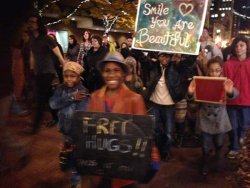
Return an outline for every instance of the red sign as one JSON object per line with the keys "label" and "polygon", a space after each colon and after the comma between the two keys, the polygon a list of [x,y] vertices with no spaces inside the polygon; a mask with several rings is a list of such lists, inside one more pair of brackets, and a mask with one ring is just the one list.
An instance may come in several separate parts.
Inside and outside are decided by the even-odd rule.
{"label": "red sign", "polygon": [[196,86],[196,90],[194,95],[195,99],[195,101],[199,102],[216,103],[221,104],[225,104],[226,102],[226,95],[224,87],[224,83],[226,79],[226,77],[216,77],[198,76],[194,76],[194,78]]}

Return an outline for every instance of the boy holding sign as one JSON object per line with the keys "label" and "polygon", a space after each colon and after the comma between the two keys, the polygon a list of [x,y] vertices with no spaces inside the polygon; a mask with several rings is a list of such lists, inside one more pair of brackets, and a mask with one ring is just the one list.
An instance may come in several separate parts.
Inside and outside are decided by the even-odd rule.
{"label": "boy holding sign", "polygon": [[[200,107],[197,118],[197,123],[200,128],[202,136],[202,162],[201,171],[202,175],[208,175],[208,165],[209,155],[211,148],[212,143],[214,142],[217,162],[219,162],[220,157],[221,153],[221,149],[223,145],[224,134],[230,130],[231,130],[231,126],[228,115],[226,109],[226,104],[216,104],[209,102],[205,102],[200,105]],[[222,69],[223,61],[220,57],[216,56],[208,61],[207,66],[208,72],[208,76],[213,77],[222,77]],[[238,95],[238,91],[233,87],[233,83],[230,79],[226,79],[224,83],[224,89],[227,96],[230,99],[236,98]],[[188,98],[190,101],[193,97],[196,91],[196,84],[194,79],[190,84],[188,88]]]}
{"label": "boy holding sign", "polygon": [[[118,113],[127,114],[142,115],[146,115],[146,109],[143,98],[142,96],[128,89],[124,82],[126,76],[128,72],[128,67],[124,61],[123,56],[118,52],[110,52],[100,63],[99,61],[98,67],[102,75],[105,85],[101,88],[92,93],[88,108],[88,111],[93,112],[103,112]],[[103,187],[108,188],[129,187],[133,187],[137,183],[133,180],[107,177],[97,176],[90,176],[90,178],[85,179],[84,186],[86,187],[89,183],[88,187]],[[153,147],[151,156],[152,160],[151,165],[152,177],[154,172],[156,172],[159,168],[159,156],[158,152],[155,147]]]}

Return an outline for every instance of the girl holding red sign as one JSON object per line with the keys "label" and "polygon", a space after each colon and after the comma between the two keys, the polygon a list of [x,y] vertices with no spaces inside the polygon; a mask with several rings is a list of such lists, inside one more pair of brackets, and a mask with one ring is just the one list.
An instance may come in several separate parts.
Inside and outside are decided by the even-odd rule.
{"label": "girl holding red sign", "polygon": [[[217,104],[206,102],[200,104],[199,110],[197,116],[197,126],[200,128],[202,137],[202,160],[201,171],[202,175],[208,175],[208,169],[209,165],[208,163],[209,159],[209,155],[213,144],[215,145],[215,150],[217,162],[218,163],[220,162],[221,154],[221,150],[223,146],[224,134],[231,130],[231,126],[229,118],[227,113],[225,104]],[[213,77],[222,77],[222,71],[223,61],[218,55],[208,61],[207,66],[207,71],[208,76]],[[238,96],[238,91],[233,87],[233,83],[230,79],[226,79],[224,83],[224,89],[228,99],[232,99]],[[196,90],[196,83],[193,79],[188,88],[188,100],[192,100]]]}

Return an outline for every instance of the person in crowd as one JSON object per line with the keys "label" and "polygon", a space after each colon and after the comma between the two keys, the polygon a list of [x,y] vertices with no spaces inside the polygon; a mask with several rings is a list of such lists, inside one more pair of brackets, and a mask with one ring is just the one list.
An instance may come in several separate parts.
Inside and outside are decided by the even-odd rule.
{"label": "person in crowd", "polygon": [[[186,94],[185,94],[183,99],[179,101],[175,104],[176,111],[175,116],[175,126],[176,130],[175,139],[175,143],[176,147],[181,147],[183,144],[186,145],[190,144],[192,140],[190,139],[188,140],[186,139],[183,143],[184,137],[187,138],[190,137],[186,133],[187,124],[190,128],[192,126],[186,123],[188,119],[187,116],[187,110],[188,104],[186,98],[185,99]],[[191,55],[177,54],[173,54],[171,61],[172,61],[178,66],[179,74],[180,72],[180,77],[184,92],[188,90],[187,89],[191,81],[193,76],[196,75],[194,72],[197,72],[193,70],[195,65],[196,65],[196,60],[197,56]],[[195,126],[189,129],[194,129],[191,131],[193,135],[195,131]]]}
{"label": "person in crowd", "polygon": [[116,48],[117,44],[116,41],[110,41],[108,36],[109,35],[105,33],[104,35],[103,33],[102,40],[102,45],[109,51],[107,52],[117,51],[117,46]]}
{"label": "person in crowd", "polygon": [[108,41],[108,36],[106,33],[102,35],[102,46],[106,48],[108,52],[111,50],[111,46],[109,40]]}
{"label": "person in crowd", "polygon": [[[176,108],[175,115],[175,123],[176,133],[175,144],[177,147],[181,147],[183,141],[185,129],[185,124],[187,109],[187,102],[185,98],[183,98],[183,99],[175,103],[175,110]],[[188,69],[187,64],[188,66],[188,62],[185,62],[186,58],[185,60],[184,55],[175,53],[177,54],[173,54],[171,61],[177,65],[180,66],[182,66],[185,71],[184,70],[180,72],[182,80],[182,82],[188,83],[188,76],[189,76],[187,72]],[[190,61],[190,60],[191,59],[187,60]],[[183,65],[180,65],[181,64]],[[186,89],[186,86],[185,87]]]}
{"label": "person in crowd", "polygon": [[[132,51],[132,45],[133,39],[132,37],[128,37],[124,43],[125,44],[121,45],[121,53],[125,59],[126,58],[129,56],[131,56],[135,57],[132,54],[131,49]],[[125,46],[126,43],[126,48]]]}
{"label": "person in crowd", "polygon": [[91,35],[90,31],[86,31],[88,30],[84,31],[83,40],[83,41],[80,45],[79,54],[78,52],[77,62],[83,66],[84,67],[85,67],[86,57],[86,56],[88,52],[92,46],[91,41]]}
{"label": "person in crowd", "polygon": [[116,51],[120,52],[121,54],[121,49],[124,48],[128,47],[127,46],[127,43],[126,42],[122,42],[120,45],[118,41],[115,41],[115,45]]}
{"label": "person in crowd", "polygon": [[[53,54],[54,59],[55,67],[59,81],[59,83],[63,83],[63,69],[60,62],[55,54]],[[58,42],[55,35],[51,33],[48,36],[52,38],[56,43],[59,48],[61,55],[64,56],[64,53],[62,47]]]}
{"label": "person in crowd", "polygon": [[25,81],[23,92],[23,98],[26,104],[27,105],[31,105],[34,101],[34,95],[33,97],[34,89],[34,80],[32,80],[30,73],[30,61],[31,43],[31,37],[29,32],[27,31],[29,30],[23,30],[22,34],[21,39],[20,47],[22,55],[24,67],[24,71]]}
{"label": "person in crowd", "polygon": [[116,51],[120,52],[120,46],[118,41],[114,41],[114,46]]}
{"label": "person in crowd", "polygon": [[[32,33],[33,39],[31,43],[30,66],[30,74],[35,76],[35,80],[36,94],[35,92],[36,100],[36,106],[35,113],[31,129],[29,127],[26,131],[34,134],[38,132],[43,115],[47,105],[48,105],[49,98],[52,94],[52,82],[56,74],[56,71],[54,65],[54,60],[53,53],[56,55],[62,66],[65,64],[64,59],[57,44],[47,34],[47,30],[42,22],[42,18],[38,15],[32,15],[28,17],[27,23],[29,31]],[[47,126],[52,126],[56,124],[57,120],[57,116],[55,111],[51,110],[53,121],[48,122]]]}
{"label": "person in crowd", "polygon": [[[197,115],[199,108],[198,109],[199,104],[196,101],[192,100],[188,100],[187,103],[187,108],[186,123],[188,130],[188,134],[187,134],[190,139],[188,140],[191,142],[187,143],[187,142],[184,144],[188,144],[193,147],[196,147],[201,145],[201,140],[200,135],[197,131],[196,122]],[[205,49],[201,49],[197,57],[196,57],[192,60],[189,61],[189,64],[191,61],[191,65],[189,68],[190,76],[188,77],[192,79],[193,76],[206,76],[207,74],[207,62],[208,60],[207,55],[207,51],[206,53]],[[188,83],[187,87],[189,85]]]}
{"label": "person in crowd", "polygon": [[[104,79],[105,85],[91,94],[90,103],[89,101],[88,111],[93,112],[103,112],[118,113],[140,115],[146,115],[146,108],[142,96],[134,92],[127,88],[124,82],[125,77],[128,72],[128,68],[124,61],[124,59],[119,52],[109,52],[103,60],[99,62],[98,67]],[[136,181],[126,179],[110,178],[103,178],[99,176],[89,178],[92,179],[92,184],[96,187],[103,187],[107,188],[114,187],[129,187],[130,185],[132,188]],[[152,165],[152,170],[156,172],[159,168],[159,159],[157,149],[153,146],[152,157],[153,162]]]}
{"label": "person in crowd", "polygon": [[[202,162],[201,171],[202,175],[208,175],[209,159],[209,155],[211,152],[213,142],[214,143],[217,162],[218,164],[221,157],[221,150],[223,146],[223,141],[225,133],[231,130],[231,126],[229,118],[226,109],[226,105],[222,104],[201,103],[199,109],[197,117],[197,124],[201,131],[202,137]],[[222,71],[223,65],[223,61],[218,55],[208,61],[207,65],[208,71],[208,76],[213,77],[219,77],[223,76]],[[232,80],[228,79],[224,82],[224,89],[228,99],[233,99],[238,96],[238,92],[233,86]],[[193,99],[196,89],[196,85],[193,79],[188,88],[188,100]]]}
{"label": "person in crowd", "polygon": [[226,47],[225,48],[224,47],[222,51],[223,55],[223,58],[224,62],[228,60],[228,58],[229,60],[232,54],[232,45],[231,47],[232,42],[234,39],[233,37],[230,42],[228,42]]}
{"label": "person in crowd", "polygon": [[126,48],[128,47],[126,42],[122,42],[121,45],[121,49]]}
{"label": "person in crowd", "polygon": [[22,33],[21,38],[20,48],[21,50],[24,66],[24,72],[25,78],[25,82],[28,82],[29,81],[29,77],[30,63],[29,65],[30,53],[31,49],[30,48],[31,42],[31,38],[29,32],[26,30],[25,29]]}
{"label": "person in crowd", "polygon": [[101,36],[97,35],[92,35],[91,39],[92,45],[92,46],[88,52],[87,54],[85,66],[85,70],[86,70],[83,75],[84,80],[84,84],[88,89],[90,93],[91,93],[97,89],[99,89],[103,84],[102,76],[100,74],[96,67],[96,64],[101,60],[102,60],[107,53],[108,52],[106,48],[102,46],[102,40]]}
{"label": "person in crowd", "polygon": [[140,76],[143,82],[143,83],[145,87],[146,82],[148,81],[148,77],[145,75],[148,75],[149,67],[150,62],[149,61],[146,56],[143,52],[143,51],[137,49],[133,49],[132,47],[133,39],[132,37],[128,37],[126,41],[127,45],[127,47],[125,48],[121,48],[121,53],[125,59],[126,58],[129,56],[131,56],[135,58],[137,63],[136,68],[137,75]]}
{"label": "person in crowd", "polygon": [[78,56],[80,48],[80,47],[75,36],[76,35],[69,35],[68,40],[68,49],[66,54],[66,58],[70,61],[78,62],[77,61]]}
{"label": "person in crowd", "polygon": [[239,97],[235,99],[227,101],[227,109],[230,120],[231,121],[232,129],[229,135],[230,139],[230,150],[226,156],[231,159],[235,159],[243,143],[250,125],[250,46],[249,41],[246,37],[240,36],[235,38],[232,44],[232,55],[230,59],[224,63],[224,74],[227,78],[231,79],[234,83],[235,88],[239,90]]}
{"label": "person in crowd", "polygon": [[151,71],[150,76],[150,81],[147,87],[146,99],[151,103],[152,113],[155,117],[156,121],[154,129],[154,133],[155,141],[158,147],[163,161],[168,161],[171,157],[171,152],[170,152],[173,139],[172,138],[172,134],[175,122],[175,103],[183,98],[183,88],[181,82],[180,76],[177,65],[170,60],[172,55],[165,52],[158,52],[158,62],[154,64],[154,66]]}
{"label": "person in crowd", "polygon": [[[50,99],[50,107],[53,109],[58,110],[58,126],[60,131],[63,135],[63,146],[61,155],[61,158],[67,156],[63,156],[63,151],[68,150],[73,148],[72,138],[71,134],[72,126],[73,126],[71,120],[75,111],[78,110],[85,111],[88,103],[88,91],[82,84],[80,76],[84,70],[81,65],[74,62],[67,62],[63,68],[64,84],[60,85],[56,90],[54,94]],[[74,166],[68,168],[72,168],[72,176],[70,179],[71,183],[71,187],[76,187],[81,184],[81,178],[74,167]],[[70,161],[65,162],[65,159],[61,159],[61,164],[65,166],[61,167],[63,168],[69,163],[74,164],[74,162]]]}
{"label": "person in crowd", "polygon": [[142,95],[143,89],[143,83],[139,76],[137,75],[136,70],[136,59],[130,56],[125,59],[125,63],[126,63],[129,69],[128,73],[125,78],[125,83],[128,88],[137,93]]}
{"label": "person in crowd", "polygon": [[206,54],[208,60],[212,58],[212,57],[219,56],[222,58],[223,58],[223,55],[221,51],[216,44],[212,42],[212,39],[209,33],[209,29],[205,27],[204,28],[202,34],[200,38],[201,48],[203,50],[205,50]]}

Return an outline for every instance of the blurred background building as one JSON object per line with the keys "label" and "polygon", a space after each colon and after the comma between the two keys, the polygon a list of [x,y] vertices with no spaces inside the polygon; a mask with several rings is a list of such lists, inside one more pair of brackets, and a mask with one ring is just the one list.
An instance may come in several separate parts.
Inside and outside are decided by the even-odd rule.
{"label": "blurred background building", "polygon": [[209,28],[212,33],[213,38],[215,42],[223,47],[229,43],[230,43],[232,39],[238,35],[244,35],[250,38],[250,0],[211,0],[211,6],[207,9],[210,13],[209,18]]}

